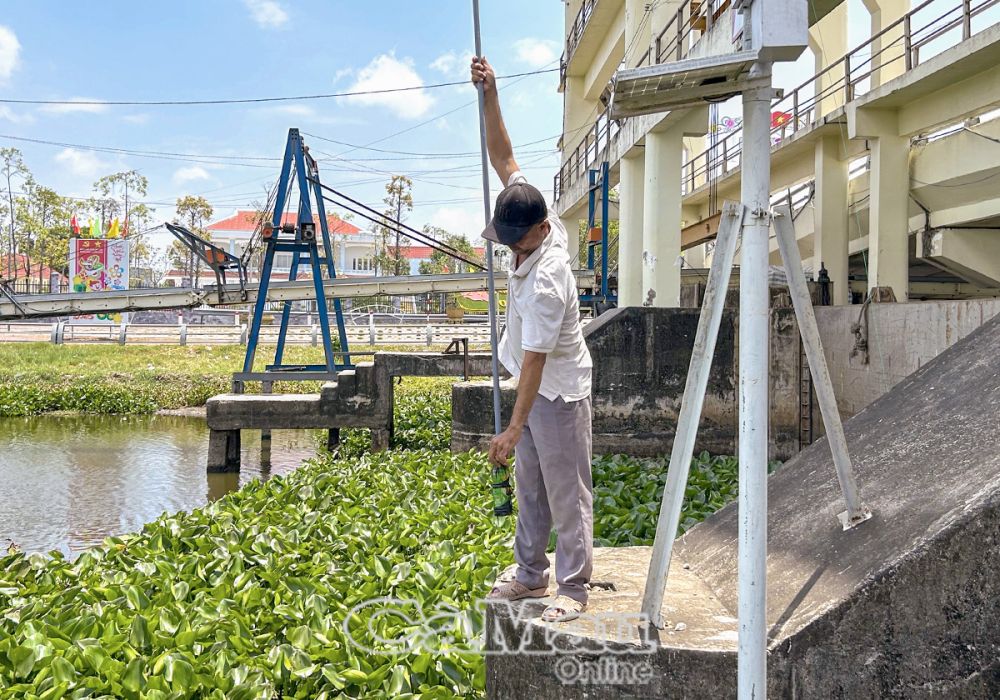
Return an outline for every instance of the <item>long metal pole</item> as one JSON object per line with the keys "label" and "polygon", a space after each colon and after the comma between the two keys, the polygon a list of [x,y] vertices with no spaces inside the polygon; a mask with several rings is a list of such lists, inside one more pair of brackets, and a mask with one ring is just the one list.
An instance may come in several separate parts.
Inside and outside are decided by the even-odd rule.
{"label": "long metal pole", "polygon": [[[486,243],[488,301],[490,332],[494,419],[495,434],[501,434],[502,424],[498,361],[498,350],[493,245],[488,239]],[[487,226],[491,219],[491,203],[490,194],[484,99],[484,85],[480,82],[477,86],[479,115],[483,194],[485,222]],[[473,12],[476,56],[482,57],[478,0],[473,0]]]}
{"label": "long metal pole", "polygon": [[762,62],[752,65],[750,77],[767,79],[767,86],[743,92],[744,157],[741,199],[749,211],[744,221],[740,273],[739,367],[739,503],[738,556],[738,697],[742,700],[760,700],[766,697],[766,660],[767,638],[766,613],[766,549],[767,515],[769,300],[768,290],[770,151],[770,64]]}
{"label": "long metal pole", "polygon": [[688,476],[723,311],[736,247],[746,208],[735,203],[727,202],[722,213],[714,255],[707,282],[679,414],[656,530],[641,610],[646,621],[657,627],[664,626],[660,612],[671,561],[673,544],[677,535]]}

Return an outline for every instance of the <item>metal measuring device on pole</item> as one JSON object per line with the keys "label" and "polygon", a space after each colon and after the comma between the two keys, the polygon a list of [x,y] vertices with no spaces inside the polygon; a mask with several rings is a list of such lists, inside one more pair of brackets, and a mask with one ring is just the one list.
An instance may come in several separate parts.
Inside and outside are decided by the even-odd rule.
{"label": "metal measuring device on pole", "polygon": [[779,94],[772,87],[771,69],[773,62],[796,60],[808,45],[808,4],[800,0],[734,0],[730,8],[718,2],[704,3],[704,34],[695,46],[719,46],[731,38],[732,52],[717,54],[691,50],[692,58],[684,58],[680,28],[676,46],[667,47],[667,55],[680,59],[661,63],[661,47],[658,39],[649,65],[616,72],[610,108],[612,118],[632,117],[701,106],[741,94],[743,106],[743,150],[740,201],[724,204],[679,415],[642,603],[645,634],[656,637],[656,627],[662,627],[661,609],[701,412],[738,240],[743,237],[740,265],[739,372],[738,697],[745,699],[766,697],[767,618],[766,595],[767,516],[769,285],[768,280],[769,232],[773,222],[796,314],[846,507],[839,520],[846,531],[872,517],[860,498],[802,267],[790,210],[770,207],[770,104]]}
{"label": "metal measuring device on pole", "polygon": [[[498,347],[493,245],[492,241],[486,240],[488,302],[488,309],[490,332],[492,383],[492,393],[494,420],[494,433],[498,435],[502,432],[501,398],[498,359]],[[484,100],[484,85],[480,82],[477,87],[480,136],[482,179],[485,226],[489,225],[492,217],[491,208]],[[500,518],[509,515],[513,512],[509,467],[494,466],[491,473],[491,487],[494,515]],[[478,0],[472,1],[474,27],[475,51],[477,57],[482,57],[479,5]]]}

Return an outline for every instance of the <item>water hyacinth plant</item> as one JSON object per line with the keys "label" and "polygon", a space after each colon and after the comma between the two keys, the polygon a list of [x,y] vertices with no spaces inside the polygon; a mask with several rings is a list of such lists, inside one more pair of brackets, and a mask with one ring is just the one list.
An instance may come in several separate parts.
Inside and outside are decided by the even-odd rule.
{"label": "water hyacinth plant", "polygon": [[[12,553],[0,559],[0,698],[258,699],[287,698],[434,698],[483,697],[485,684],[485,660],[476,650],[483,627],[480,600],[499,571],[512,562],[513,517],[498,521],[492,515],[487,462],[481,453],[450,453],[450,400],[448,380],[406,380],[396,388],[396,442],[390,451],[369,455],[362,431],[344,431],[344,443],[334,454],[323,453],[290,475],[252,484],[192,513],[165,514],[138,533],[111,539],[70,562],[61,555]],[[651,544],[667,462],[608,455],[594,460],[595,538],[600,545]],[[404,618],[384,617],[372,631],[352,609],[381,596],[412,601],[424,610],[455,609],[463,613],[437,646],[398,644],[414,631]],[[702,454],[695,460],[684,508],[682,530],[735,497],[736,460]]]}

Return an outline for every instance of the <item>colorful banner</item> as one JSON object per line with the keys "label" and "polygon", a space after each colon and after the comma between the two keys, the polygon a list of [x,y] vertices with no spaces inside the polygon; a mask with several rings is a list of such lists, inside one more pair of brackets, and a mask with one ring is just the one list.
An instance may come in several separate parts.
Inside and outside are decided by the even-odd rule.
{"label": "colorful banner", "polygon": [[[129,241],[125,239],[97,239],[71,238],[69,252],[69,273],[73,292],[80,293],[119,290],[127,290],[129,286]],[[73,321],[91,323],[99,322],[116,323],[121,321],[121,313],[103,314],[99,313],[73,317]]]}

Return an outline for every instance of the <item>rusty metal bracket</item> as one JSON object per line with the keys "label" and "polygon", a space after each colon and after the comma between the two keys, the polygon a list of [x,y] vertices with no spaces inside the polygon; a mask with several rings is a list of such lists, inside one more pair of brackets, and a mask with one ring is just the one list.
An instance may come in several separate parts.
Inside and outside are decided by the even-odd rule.
{"label": "rusty metal bracket", "polygon": [[469,341],[468,337],[452,338],[448,347],[444,350],[442,354],[447,355],[463,355],[463,377],[464,381],[468,381],[470,376],[469,369],[469,354],[468,349]]}

